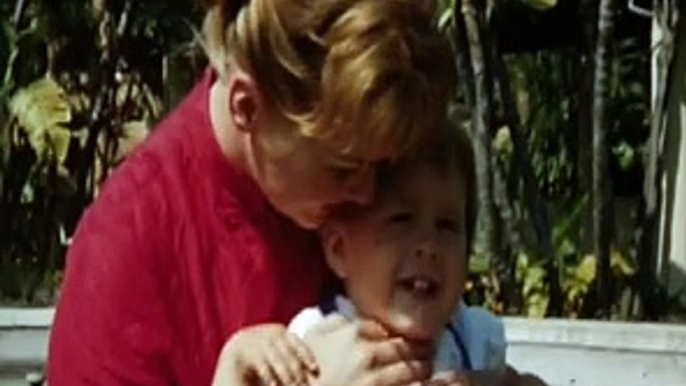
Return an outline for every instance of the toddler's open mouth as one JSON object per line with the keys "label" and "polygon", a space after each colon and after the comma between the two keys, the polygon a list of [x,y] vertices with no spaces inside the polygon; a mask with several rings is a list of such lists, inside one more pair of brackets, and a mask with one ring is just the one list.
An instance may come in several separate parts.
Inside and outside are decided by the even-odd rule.
{"label": "toddler's open mouth", "polygon": [[402,290],[408,292],[412,295],[419,298],[426,299],[435,297],[437,295],[440,288],[438,281],[430,277],[422,275],[413,275],[399,279],[397,284]]}

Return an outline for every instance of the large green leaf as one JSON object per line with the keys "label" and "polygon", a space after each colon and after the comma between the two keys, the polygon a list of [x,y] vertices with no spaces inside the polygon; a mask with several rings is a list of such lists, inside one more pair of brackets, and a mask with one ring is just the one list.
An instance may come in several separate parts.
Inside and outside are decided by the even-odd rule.
{"label": "large green leaf", "polygon": [[523,2],[532,8],[541,11],[549,10],[557,5],[557,0],[523,0]]}
{"label": "large green leaf", "polygon": [[25,131],[34,150],[39,157],[43,157],[47,154],[52,154],[60,165],[66,159],[70,138],[70,131],[63,126],[71,121],[71,110],[65,92],[57,83],[50,79],[41,79],[16,93],[10,103],[11,114],[16,118],[21,128]]}
{"label": "large green leaf", "polygon": [[504,125],[499,128],[496,133],[495,137],[492,142],[493,149],[497,154],[505,156],[511,156],[513,153],[513,144],[509,127]]}
{"label": "large green leaf", "polygon": [[576,268],[575,276],[579,281],[588,287],[592,283],[596,276],[597,270],[597,258],[593,255],[589,254],[584,256],[579,264]]}
{"label": "large green leaf", "polygon": [[619,251],[614,247],[611,252],[610,259],[611,260],[610,264],[613,271],[617,276],[633,276],[636,272],[636,270],[628,257]]}
{"label": "large green leaf", "polygon": [[549,297],[544,291],[532,293],[532,294],[526,298],[527,308],[527,316],[534,318],[544,318],[548,305],[549,301]]}
{"label": "large green leaf", "polygon": [[59,165],[63,165],[66,159],[71,138],[70,130],[60,126],[56,126],[46,130],[44,137],[48,145],[58,164]]}
{"label": "large green leaf", "polygon": [[18,120],[23,129],[30,135],[35,131],[46,130],[52,127],[69,122],[71,119],[71,111],[63,89],[54,81],[50,79],[42,79],[33,83],[24,89],[18,91],[12,99],[10,103],[10,109],[12,113]]}
{"label": "large green leaf", "polygon": [[546,273],[544,269],[538,266],[534,266],[529,268],[524,279],[523,290],[523,294],[526,296],[534,291],[543,287],[545,282]]}

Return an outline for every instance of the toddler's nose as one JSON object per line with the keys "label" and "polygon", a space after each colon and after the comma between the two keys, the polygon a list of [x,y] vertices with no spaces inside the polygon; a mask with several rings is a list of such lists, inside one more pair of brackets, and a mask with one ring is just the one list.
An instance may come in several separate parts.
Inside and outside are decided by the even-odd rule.
{"label": "toddler's nose", "polygon": [[432,237],[425,237],[419,241],[415,248],[415,256],[419,258],[423,258],[436,259],[438,258],[438,249],[436,243]]}

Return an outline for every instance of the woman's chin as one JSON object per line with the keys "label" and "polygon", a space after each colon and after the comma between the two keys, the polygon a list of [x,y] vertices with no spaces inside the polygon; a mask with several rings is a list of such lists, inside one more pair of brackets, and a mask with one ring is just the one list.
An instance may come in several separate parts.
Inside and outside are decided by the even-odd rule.
{"label": "woman's chin", "polygon": [[311,211],[307,212],[294,213],[288,216],[300,227],[304,229],[311,230],[315,230],[322,226],[325,220],[325,216],[322,214]]}
{"label": "woman's chin", "polygon": [[294,221],[298,226],[304,229],[310,230],[314,230],[318,229],[321,225],[323,223],[307,218],[295,218]]}

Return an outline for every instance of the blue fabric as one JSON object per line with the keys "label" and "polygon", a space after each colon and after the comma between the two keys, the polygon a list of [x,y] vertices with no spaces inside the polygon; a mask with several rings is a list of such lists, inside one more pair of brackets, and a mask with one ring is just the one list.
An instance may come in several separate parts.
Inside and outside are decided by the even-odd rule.
{"label": "blue fabric", "polygon": [[473,370],[473,366],[467,349],[465,344],[458,331],[454,327],[451,323],[447,324],[447,328],[453,337],[454,341],[460,352],[462,363],[463,369],[469,371]]}

